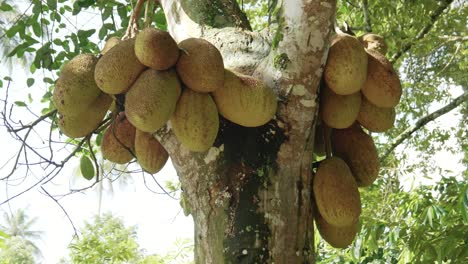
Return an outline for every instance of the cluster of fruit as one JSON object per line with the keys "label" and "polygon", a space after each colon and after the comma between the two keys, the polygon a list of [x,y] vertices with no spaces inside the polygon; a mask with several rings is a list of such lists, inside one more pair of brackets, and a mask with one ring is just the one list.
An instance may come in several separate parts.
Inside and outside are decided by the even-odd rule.
{"label": "cluster of fruit", "polygon": [[321,90],[319,115],[321,119],[316,131],[316,153],[327,156],[319,165],[313,181],[313,190],[317,209],[316,218],[317,228],[323,239],[334,247],[343,248],[351,244],[359,228],[359,217],[361,213],[361,203],[358,187],[365,187],[371,185],[376,179],[379,173],[379,165],[378,154],[373,139],[363,128],[371,132],[384,132],[392,127],[395,120],[395,107],[399,102],[402,91],[400,80],[391,64],[384,55],[387,47],[382,37],[374,34],[366,34],[359,38],[339,32],[333,39],[325,68]]}
{"label": "cluster of fruit", "polygon": [[114,37],[108,40],[99,57],[92,54],[80,54],[64,65],[53,92],[53,101],[59,113],[58,125],[63,134],[73,138],[82,137],[94,132],[101,125],[110,107],[114,108],[111,123],[104,132],[101,147],[103,157],[115,163],[124,164],[136,157],[142,168],[148,172],[155,173],[163,167],[168,158],[168,153],[155,138],[152,134],[170,121],[170,126],[182,146],[191,151],[200,152],[208,150],[213,144],[217,135],[219,126],[219,114],[230,121],[246,127],[260,126],[272,119],[276,112],[277,104],[276,94],[259,80],[225,69],[222,57],[218,49],[206,40],[194,38],[189,38],[177,44],[167,32],[152,28],[147,28],[138,33],[136,37],[123,40]]}

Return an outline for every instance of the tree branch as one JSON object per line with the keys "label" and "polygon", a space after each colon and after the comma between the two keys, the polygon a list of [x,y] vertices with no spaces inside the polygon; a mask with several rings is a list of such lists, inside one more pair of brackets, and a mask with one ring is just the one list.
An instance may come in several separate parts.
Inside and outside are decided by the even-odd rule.
{"label": "tree branch", "polygon": [[[250,26],[236,2],[232,0],[223,0],[214,5],[206,6],[212,1],[203,0],[196,4],[194,0],[191,5],[185,4],[181,1],[169,0],[161,0],[160,2],[166,16],[168,26],[168,30],[173,38],[178,42],[188,38],[203,38],[209,41],[219,49],[223,57],[225,67],[246,74],[251,74],[258,65],[268,54],[270,50],[270,40],[266,32],[260,33],[250,31]],[[215,12],[222,12],[225,18],[215,23],[210,22],[207,18],[200,18],[194,13],[201,8],[208,9],[209,6],[212,10],[207,10],[208,14]],[[218,4],[222,9],[213,11]],[[192,10],[188,9],[195,8]]]}
{"label": "tree branch", "polygon": [[448,104],[440,109],[433,112],[423,117],[417,121],[414,125],[409,127],[398,136],[390,143],[388,148],[384,152],[380,159],[381,164],[397,146],[407,139],[415,132],[430,122],[449,112],[454,109],[462,103],[467,102],[468,96],[468,92],[465,93],[458,97]]}
{"label": "tree branch", "polygon": [[430,15],[430,19],[429,23],[424,26],[414,38],[413,40],[405,44],[398,52],[393,55],[390,61],[392,64],[396,62],[404,53],[411,49],[414,44],[418,41],[425,37],[427,33],[431,30],[435,23],[440,17],[443,12],[448,8],[453,1],[454,0],[446,0],[435,10],[433,12],[431,16]]}
{"label": "tree branch", "polygon": [[209,0],[187,1],[165,0],[160,1],[166,16],[168,26],[168,30],[173,38],[178,42],[191,37],[203,37],[206,31],[216,28],[220,28],[231,27],[244,29],[250,31],[251,27],[247,18],[240,8],[235,0],[221,0],[213,1]]}

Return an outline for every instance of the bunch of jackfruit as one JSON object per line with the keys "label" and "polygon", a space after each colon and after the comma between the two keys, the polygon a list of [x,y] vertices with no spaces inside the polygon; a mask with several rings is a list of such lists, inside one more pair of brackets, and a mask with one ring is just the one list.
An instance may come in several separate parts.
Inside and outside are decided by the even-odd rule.
{"label": "bunch of jackfruit", "polygon": [[372,132],[383,132],[393,127],[395,119],[395,107],[398,103],[402,93],[402,89],[399,77],[385,56],[387,46],[382,37],[374,34],[366,34],[359,38],[343,33],[339,33],[333,38],[324,72],[320,100],[319,114],[321,123],[317,125],[316,136],[316,153],[327,156],[319,165],[313,181],[313,190],[317,209],[316,218],[317,228],[322,237],[333,247],[342,248],[349,246],[354,239],[359,228],[359,218],[361,211],[361,203],[358,187],[365,187],[371,185],[376,179],[379,173],[379,163],[377,151],[373,139],[365,130]]}
{"label": "bunch of jackfruit", "polygon": [[73,138],[83,137],[95,132],[102,122],[112,104],[114,108],[110,125],[104,131],[101,146],[102,156],[109,161],[121,164],[128,163],[135,157],[144,170],[151,173],[156,173],[163,167],[168,158],[168,153],[152,135],[167,123],[183,147],[191,151],[200,152],[206,151],[213,145],[219,129],[219,113],[227,120],[246,127],[254,127],[263,125],[273,118],[276,112],[277,104],[276,94],[260,80],[225,69],[222,56],[218,49],[208,41],[196,38],[189,38],[177,44],[169,33],[153,28],[146,28],[138,33],[136,37],[123,40],[114,37],[108,40],[99,57],[92,54],[81,54],[72,59],[64,66],[58,79],[53,94],[53,101],[59,113],[58,125],[63,134]]}

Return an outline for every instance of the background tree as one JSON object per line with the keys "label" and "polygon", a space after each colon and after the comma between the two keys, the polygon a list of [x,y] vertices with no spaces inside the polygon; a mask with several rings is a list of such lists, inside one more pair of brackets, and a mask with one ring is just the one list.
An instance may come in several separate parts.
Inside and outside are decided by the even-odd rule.
{"label": "background tree", "polygon": [[16,236],[8,239],[5,244],[5,248],[0,251],[0,264],[15,264],[19,263],[24,264],[33,264],[35,263],[33,255],[34,248],[24,239],[20,237]]}
{"label": "background tree", "polygon": [[[402,195],[400,179],[405,174],[426,175],[435,170],[442,175],[449,174],[434,165],[434,153],[449,146],[450,153],[466,153],[466,120],[451,127],[428,127],[427,123],[463,104],[462,113],[467,114],[466,93],[466,39],[464,35],[467,10],[464,1],[395,1],[391,3],[360,1],[238,1],[226,0],[214,1],[184,1],[163,0],[150,19],[153,25],[168,30],[177,41],[190,37],[201,37],[209,40],[221,50],[226,67],[263,79],[278,95],[280,103],[276,119],[261,128],[244,128],[222,120],[216,144],[208,153],[194,154],[183,150],[169,129],[163,129],[156,135],[169,152],[180,177],[186,200],[195,221],[195,253],[197,261],[203,263],[247,263],[258,262],[297,263],[314,261],[314,237],[311,204],[312,155],[317,108],[317,93],[335,16],[340,24],[345,20],[352,31],[359,34],[370,31],[383,35],[389,43],[388,56],[399,70],[404,86],[403,100],[399,107],[396,128],[376,138],[381,156],[382,168],[380,181],[368,192],[381,200],[392,192]],[[42,69],[49,70],[44,77],[43,114],[26,125],[16,123],[14,110],[28,106],[29,101],[16,101],[14,109],[6,96],[3,118],[8,131],[23,143],[13,167],[19,167],[20,156],[29,154],[27,168],[45,164],[44,177],[32,186],[25,187],[24,192],[38,186],[47,193],[48,185],[72,157],[82,155],[94,158],[100,135],[93,135],[80,140],[66,140],[67,155],[58,158],[52,149],[66,139],[54,132],[56,113],[50,99],[56,73],[62,64],[79,53],[92,52],[98,54],[100,41],[111,35],[121,36],[134,21],[143,21],[145,11],[129,20],[132,9],[137,11],[143,1],[132,1],[129,5],[112,1],[76,1],[72,4],[59,1],[31,1],[32,12],[6,31],[8,37],[19,35],[23,41],[8,55],[22,58],[27,54],[35,54],[30,70]],[[71,16],[84,14],[96,10],[103,24],[78,27],[69,21]],[[41,126],[46,128],[50,149],[40,149],[33,144],[31,133]],[[463,94],[453,101],[454,89],[464,88]],[[96,182],[119,171],[97,175]],[[12,78],[6,78],[3,86],[9,88]],[[15,178],[14,169],[3,180]],[[28,78],[27,85],[32,87],[36,80]],[[452,139],[459,140],[460,144],[446,144]],[[393,150],[408,147],[412,152]],[[443,111],[433,111],[444,105]]]}
{"label": "background tree", "polygon": [[[30,218],[23,209],[18,209],[17,211],[11,214],[4,212],[4,223],[0,225],[0,229],[4,231],[10,238],[8,239],[19,238],[24,242],[21,242],[27,244],[31,247],[34,254],[39,257],[42,256],[41,252],[35,242],[41,238],[44,232],[37,230],[33,230],[34,226],[37,222],[38,218],[36,217]],[[15,239],[15,246],[19,240]]]}
{"label": "background tree", "polygon": [[69,247],[70,251],[70,258],[72,262],[77,264],[84,263],[137,263],[142,257],[136,238],[136,231],[135,227],[126,227],[121,219],[109,214],[105,214],[102,216],[96,216],[92,222],[86,222],[84,227],[81,230],[81,237],[72,242]]}

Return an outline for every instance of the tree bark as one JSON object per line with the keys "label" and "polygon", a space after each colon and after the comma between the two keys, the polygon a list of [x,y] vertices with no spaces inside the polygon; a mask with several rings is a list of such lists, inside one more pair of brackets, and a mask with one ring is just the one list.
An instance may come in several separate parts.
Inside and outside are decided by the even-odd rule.
{"label": "tree bark", "polygon": [[[208,39],[222,51],[225,67],[251,74],[265,81],[277,94],[279,98],[277,117],[262,127],[246,128],[220,118],[220,129],[214,146],[205,153],[194,153],[183,148],[171,132],[170,124],[156,135],[168,151],[179,176],[184,194],[194,220],[195,230],[195,263],[314,263],[314,244],[311,183],[312,175],[312,159],[314,123],[317,115],[317,91],[328,49],[335,11],[335,1],[299,0],[283,1],[280,7],[280,23],[274,38],[250,31],[235,8],[224,14],[232,16],[224,18],[228,27],[208,21],[212,24],[199,24],[208,20],[193,20],[193,15],[177,1],[161,0],[168,22],[168,29],[178,42],[188,37],[200,37]],[[228,5],[236,1],[214,1]],[[239,21],[233,24],[244,28],[231,28],[233,21]]]}

